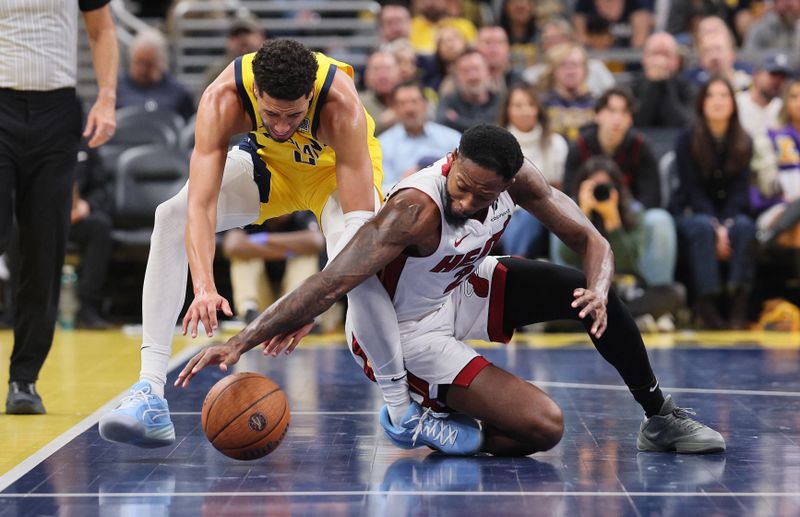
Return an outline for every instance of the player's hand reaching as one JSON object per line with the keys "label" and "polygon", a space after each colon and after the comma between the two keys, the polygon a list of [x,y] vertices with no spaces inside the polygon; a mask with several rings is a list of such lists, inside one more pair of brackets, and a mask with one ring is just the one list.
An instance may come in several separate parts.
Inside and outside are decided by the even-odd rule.
{"label": "player's hand reaching", "polygon": [[195,297],[187,311],[182,323],[182,334],[186,336],[187,330],[191,330],[191,338],[197,337],[198,322],[202,322],[208,336],[211,337],[218,327],[217,310],[221,310],[226,316],[232,316],[233,314],[228,301],[215,291],[208,291],[202,290],[195,294]]}
{"label": "player's hand reaching", "polygon": [[263,352],[264,355],[269,355],[276,356],[286,348],[286,354],[291,353],[299,343],[302,338],[309,334],[314,325],[313,321],[296,330],[274,337],[268,342],[267,342]]}
{"label": "player's hand reaching", "polygon": [[600,297],[592,290],[582,288],[574,289],[573,294],[575,298],[571,305],[574,308],[580,308],[579,317],[583,320],[587,315],[593,318],[593,324],[589,333],[599,339],[602,335],[607,327],[607,312],[606,301]]}
{"label": "player's hand reaching", "polygon": [[227,372],[229,367],[237,362],[240,357],[240,353],[235,345],[230,340],[226,343],[213,345],[202,350],[191,359],[180,373],[174,384],[177,387],[187,387],[190,381],[199,371],[208,366],[213,365],[219,365],[220,371]]}

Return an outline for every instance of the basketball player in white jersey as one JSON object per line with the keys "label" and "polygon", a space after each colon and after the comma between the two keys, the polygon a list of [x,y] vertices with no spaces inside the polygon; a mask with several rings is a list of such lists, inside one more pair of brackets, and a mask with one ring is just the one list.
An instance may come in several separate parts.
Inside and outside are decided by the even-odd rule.
{"label": "basketball player in white jersey", "polygon": [[[478,434],[468,440],[459,435],[459,454],[472,454],[480,450],[499,455],[526,455],[554,447],[563,435],[562,410],[541,389],[493,365],[463,342],[474,339],[508,342],[515,328],[535,322],[566,318],[581,319],[600,354],[615,367],[646,414],[637,437],[638,450],[701,453],[725,451],[725,441],[719,433],[691,418],[660,391],[637,327],[619,298],[609,289],[614,271],[611,247],[571,200],[550,186],[532,163],[524,160],[516,139],[504,129],[481,124],[465,132],[456,153],[398,183],[376,218],[362,227],[334,261],[268,310],[227,343],[205,349],[190,361],[175,383],[185,386],[194,374],[209,364],[218,364],[224,372],[242,353],[266,341],[265,353],[291,352],[298,343],[286,337],[365,279],[378,273],[396,309],[410,388],[419,395],[399,425],[392,424],[384,407],[380,419],[390,441],[403,448],[416,447],[420,435],[443,442],[454,441],[456,430],[444,420],[431,420],[430,411],[456,411],[461,434]],[[585,276],[576,270],[533,260],[487,256],[507,225],[515,203],[520,205],[584,257]],[[353,332],[348,324],[348,343],[368,375],[372,374]],[[462,425],[469,416],[482,421],[482,428]]]}

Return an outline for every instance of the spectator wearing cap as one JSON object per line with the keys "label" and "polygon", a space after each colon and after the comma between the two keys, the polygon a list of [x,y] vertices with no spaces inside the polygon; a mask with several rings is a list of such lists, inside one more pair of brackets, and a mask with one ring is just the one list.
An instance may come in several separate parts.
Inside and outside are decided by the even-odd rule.
{"label": "spectator wearing cap", "polygon": [[800,62],[800,0],[773,0],[772,8],[753,24],[747,34],[743,48],[746,53],[753,54],[771,49],[782,50],[792,57],[792,65],[797,66]]}
{"label": "spectator wearing cap", "polygon": [[403,177],[430,163],[420,163],[428,159],[432,162],[457,148],[461,137],[460,132],[443,125],[428,120],[428,102],[419,83],[407,82],[396,86],[392,95],[392,109],[396,114],[398,122],[382,133],[379,137],[383,154],[383,167],[384,177],[382,189],[385,194]]}
{"label": "spectator wearing cap", "polygon": [[758,135],[765,134],[767,129],[776,129],[779,123],[778,118],[782,105],[781,94],[787,78],[791,73],[789,58],[785,53],[777,51],[768,51],[761,56],[755,68],[752,84],[746,91],[739,92],[736,96],[736,101],[742,126],[753,139]]}
{"label": "spectator wearing cap", "polygon": [[237,17],[232,19],[231,24],[226,37],[226,41],[225,45],[226,53],[224,57],[208,66],[204,74],[203,86],[201,91],[204,91],[236,57],[249,53],[257,51],[266,38],[265,32],[258,19],[251,17]]}
{"label": "spectator wearing cap", "polygon": [[[753,140],[753,154],[751,164],[754,184],[762,196],[771,197],[775,194],[774,188],[777,171],[777,165],[772,143],[767,133],[771,129],[777,129],[780,125],[779,116],[783,103],[780,97],[787,79],[791,72],[788,55],[778,51],[768,51],[761,56],[753,75],[753,82],[748,90],[737,93],[736,102],[741,125]],[[760,211],[761,203],[757,198],[753,198],[754,208]]]}
{"label": "spectator wearing cap", "polygon": [[634,125],[638,127],[684,127],[692,120],[690,105],[693,98],[693,90],[689,82],[680,75],[681,59],[676,39],[668,32],[657,32],[648,37],[643,50],[642,61],[643,70],[634,79],[631,85],[632,92],[636,100],[634,112]]}
{"label": "spectator wearing cap", "polygon": [[158,30],[148,29],[139,33],[132,41],[129,48],[129,65],[127,71],[119,80],[116,108],[135,106],[143,107],[146,111],[165,110],[177,113],[185,119],[191,118],[195,111],[194,100],[186,87],[168,72],[167,41]]}

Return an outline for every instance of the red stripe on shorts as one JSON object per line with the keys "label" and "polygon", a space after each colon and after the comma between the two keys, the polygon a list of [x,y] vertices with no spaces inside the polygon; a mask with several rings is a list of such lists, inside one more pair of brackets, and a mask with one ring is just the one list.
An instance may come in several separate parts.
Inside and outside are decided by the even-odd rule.
{"label": "red stripe on shorts", "polygon": [[489,361],[482,356],[476,356],[460,371],[453,381],[452,385],[468,388],[480,371],[491,364]]}
{"label": "red stripe on shorts", "polygon": [[386,290],[389,297],[393,300],[395,295],[401,274],[408,257],[407,255],[401,254],[389,263],[379,274],[379,279]]}
{"label": "red stripe on shorts", "polygon": [[487,329],[490,340],[496,342],[509,343],[513,336],[513,328],[509,333],[503,326],[505,288],[508,269],[499,262],[495,268],[492,278],[492,283],[489,304],[488,327]]}

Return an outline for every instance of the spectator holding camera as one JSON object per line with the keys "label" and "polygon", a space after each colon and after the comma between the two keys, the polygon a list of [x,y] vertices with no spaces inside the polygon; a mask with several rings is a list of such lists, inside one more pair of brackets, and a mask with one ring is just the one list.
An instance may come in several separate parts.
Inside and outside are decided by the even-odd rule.
{"label": "spectator holding camera", "polygon": [[[752,141],[739,122],[733,87],[725,78],[716,77],[702,87],[696,101],[696,121],[692,127],[681,135],[676,144],[676,166],[680,181],[679,187],[671,198],[671,210],[675,216],[681,247],[686,251],[696,299],[695,312],[706,328],[715,329],[732,328],[744,328],[747,321],[747,306],[755,275],[755,225],[749,214],[749,184]],[[723,319],[717,304],[717,297],[724,292],[730,296],[731,310],[728,320]],[[721,262],[727,262],[726,278],[722,278]]]}
{"label": "spectator holding camera", "polygon": [[[573,193],[572,197],[584,213],[609,242],[615,257],[616,280],[615,287],[628,306],[633,316],[640,322],[658,322],[658,327],[667,330],[675,329],[671,316],[685,303],[684,287],[669,282],[658,286],[647,285],[640,267],[641,257],[645,254],[647,243],[643,212],[640,205],[633,200],[622,173],[614,161],[606,156],[593,156],[583,163],[572,179],[573,184],[569,190]],[[581,266],[581,257],[563,243],[559,243],[559,253],[567,264],[577,268]]]}
{"label": "spectator holding camera", "polygon": [[[575,178],[581,165],[594,156],[602,155],[611,158],[622,172],[623,180],[636,202],[642,205],[645,240],[644,252],[639,255],[642,275],[649,285],[663,285],[673,282],[677,250],[676,236],[673,219],[667,211],[661,208],[661,192],[658,165],[652,150],[642,134],[633,129],[633,98],[628,90],[616,86],[606,91],[595,104],[595,124],[585,128],[571,145],[566,163],[564,184],[568,196],[578,195],[570,189],[576,187]],[[556,262],[560,262],[559,256],[552,256]]]}

